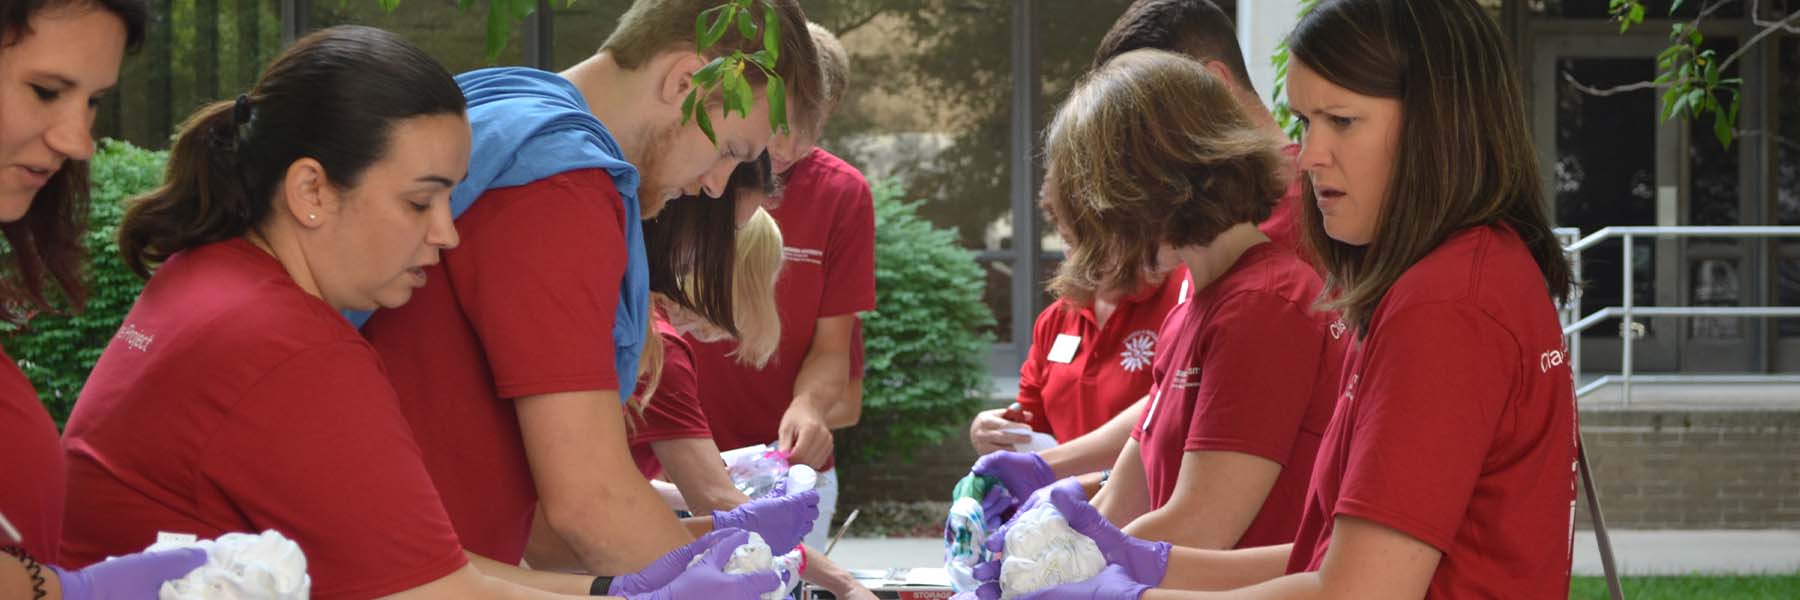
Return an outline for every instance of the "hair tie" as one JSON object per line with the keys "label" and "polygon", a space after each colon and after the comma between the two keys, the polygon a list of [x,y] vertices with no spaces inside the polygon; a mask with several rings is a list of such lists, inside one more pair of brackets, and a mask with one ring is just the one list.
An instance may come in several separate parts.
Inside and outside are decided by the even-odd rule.
{"label": "hair tie", "polygon": [[249,122],[252,115],[252,106],[251,101],[247,94],[240,94],[235,101],[233,109],[233,123],[237,125],[241,125]]}

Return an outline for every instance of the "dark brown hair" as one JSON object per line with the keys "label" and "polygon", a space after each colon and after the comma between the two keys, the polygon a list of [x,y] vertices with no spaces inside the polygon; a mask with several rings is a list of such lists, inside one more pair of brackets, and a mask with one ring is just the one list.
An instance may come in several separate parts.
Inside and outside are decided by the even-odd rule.
{"label": "dark brown hair", "polygon": [[[695,24],[703,12],[723,4],[720,0],[636,0],[620,18],[600,50],[609,52],[616,63],[627,70],[636,70],[647,64],[660,53],[676,49],[692,49],[696,46]],[[753,2],[752,21],[759,24],[764,20],[764,5],[774,8],[779,24],[779,53],[774,72],[784,80],[789,124],[796,125],[818,121],[825,107],[825,88],[820,70],[818,54],[808,30],[806,17],[797,0],[759,0]],[[703,54],[708,60],[738,51],[748,55],[762,49],[762,38],[746,39],[731,26],[725,36]],[[751,64],[742,72],[750,84],[759,88],[767,84],[762,72]],[[716,95],[708,101],[718,101]]]}
{"label": "dark brown hair", "polygon": [[738,165],[729,179],[723,197],[686,196],[670,201],[656,217],[643,223],[645,246],[649,264],[651,291],[662,295],[681,307],[707,320],[735,337],[739,335],[733,316],[733,278],[735,269],[736,203],[741,190],[754,189],[766,192],[772,189],[774,179],[765,153],[759,159]]}
{"label": "dark brown hair", "polygon": [[119,227],[118,243],[124,263],[140,276],[148,277],[152,267],[182,250],[243,235],[255,229],[272,213],[274,196],[290,165],[303,157],[317,160],[334,186],[354,188],[365,170],[386,155],[391,130],[402,119],[467,112],[463,95],[448,72],[431,57],[393,33],[369,27],[339,26],[311,33],[280,54],[241,102],[221,101],[202,108],[188,119],[173,147],[163,185],[132,203]]}
{"label": "dark brown hair", "polygon": [[1278,174],[1283,161],[1276,141],[1253,125],[1233,101],[1229,88],[1195,60],[1168,51],[1144,49],[1124,53],[1082,79],[1049,126],[1046,143],[1053,213],[1072,233],[1070,253],[1050,286],[1059,296],[1081,303],[1092,302],[1092,290],[1136,290],[1155,265],[1160,244],[1179,247],[1208,244],[1231,225],[1265,220],[1286,186]]}
{"label": "dark brown hair", "polygon": [[1304,178],[1303,233],[1326,273],[1326,286],[1320,308],[1343,311],[1345,319],[1364,331],[1384,295],[1407,270],[1451,236],[1470,227],[1503,224],[1515,231],[1529,248],[1553,297],[1565,299],[1571,284],[1570,268],[1552,232],[1535,151],[1527,124],[1523,92],[1506,43],[1495,22],[1472,0],[1337,0],[1325,2],[1298,23],[1288,42],[1293,59],[1333,84],[1360,95],[1400,100],[1402,123],[1392,178],[1372,242],[1362,247],[1331,240],[1323,228],[1310,178]]}
{"label": "dark brown hair", "polygon": [[[17,324],[28,320],[33,312],[51,310],[44,292],[44,279],[52,280],[72,309],[81,311],[88,296],[82,273],[86,255],[82,241],[90,214],[90,168],[87,161],[67,161],[34,196],[26,213],[17,221],[0,224],[0,230],[9,245],[6,262],[0,269],[6,276],[0,278],[0,321]],[[49,10],[86,8],[105,11],[118,17],[125,24],[127,52],[135,52],[144,38],[150,13],[142,0],[8,0],[0,4],[0,54],[34,33],[30,27],[32,17]]]}
{"label": "dark brown hair", "polygon": [[1255,95],[1233,20],[1210,0],[1137,0],[1130,5],[1104,36],[1095,54],[1092,68],[1097,69],[1116,56],[1138,49],[1158,49],[1184,54],[1202,61],[1219,61],[1227,66],[1235,80],[1233,84]]}

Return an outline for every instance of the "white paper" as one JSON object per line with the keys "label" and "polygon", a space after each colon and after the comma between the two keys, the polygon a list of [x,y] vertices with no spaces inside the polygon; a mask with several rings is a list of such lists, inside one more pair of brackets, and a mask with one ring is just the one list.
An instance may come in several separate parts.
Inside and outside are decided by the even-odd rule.
{"label": "white paper", "polygon": [[1078,335],[1058,334],[1047,357],[1051,362],[1062,363],[1071,363],[1080,345],[1081,339]]}

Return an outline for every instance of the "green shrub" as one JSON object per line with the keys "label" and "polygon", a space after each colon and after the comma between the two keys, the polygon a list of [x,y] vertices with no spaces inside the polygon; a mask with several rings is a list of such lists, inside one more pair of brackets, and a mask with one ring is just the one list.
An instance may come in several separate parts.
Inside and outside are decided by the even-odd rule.
{"label": "green shrub", "polygon": [[71,314],[62,298],[52,299],[59,311],[37,316],[23,329],[7,333],[5,347],[35,387],[46,408],[59,424],[65,421],[87,377],[142,289],[143,282],[128,270],[118,256],[115,236],[126,200],[160,185],[168,152],[144,150],[123,141],[105,140],[92,160],[92,204],[89,225],[84,241],[88,254],[87,280],[90,295],[84,312]]}
{"label": "green shrub", "polygon": [[917,214],[918,202],[904,202],[898,180],[887,180],[873,185],[876,232],[877,310],[864,315],[866,367],[864,406],[860,425],[843,433],[838,457],[854,462],[909,458],[914,451],[963,429],[990,388],[986,360],[995,319],[983,301],[985,278],[972,253],[962,248],[953,230],[937,228]]}

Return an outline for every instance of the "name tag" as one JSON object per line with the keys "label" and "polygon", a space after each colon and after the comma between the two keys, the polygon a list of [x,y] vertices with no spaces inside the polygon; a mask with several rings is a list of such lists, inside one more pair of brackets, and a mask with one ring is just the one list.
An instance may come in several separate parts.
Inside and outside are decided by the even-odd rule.
{"label": "name tag", "polygon": [[1052,362],[1067,364],[1071,363],[1079,347],[1081,338],[1077,336],[1064,334],[1058,334],[1047,357]]}

